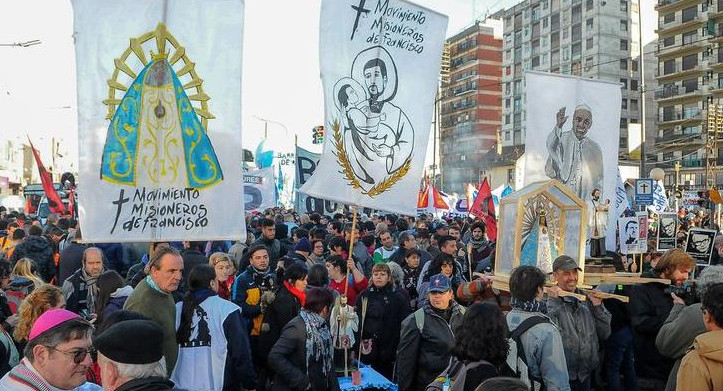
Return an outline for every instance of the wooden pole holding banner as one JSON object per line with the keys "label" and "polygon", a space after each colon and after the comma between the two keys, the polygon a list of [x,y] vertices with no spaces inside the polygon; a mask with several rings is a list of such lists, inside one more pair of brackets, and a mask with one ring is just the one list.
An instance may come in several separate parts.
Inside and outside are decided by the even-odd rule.
{"label": "wooden pole holding banner", "polygon": [[[358,212],[358,208],[355,204],[352,209],[353,216],[352,217],[352,224],[350,233],[348,257],[347,261],[351,260],[353,263],[353,252]],[[342,295],[341,306],[343,309],[347,304],[349,286],[352,274],[350,269],[347,265],[346,285],[345,283],[344,295]],[[344,376],[349,377],[348,358],[348,348],[345,344],[344,349]],[[346,328],[346,318],[341,322]],[[360,350],[361,348],[361,339],[360,342]]]}

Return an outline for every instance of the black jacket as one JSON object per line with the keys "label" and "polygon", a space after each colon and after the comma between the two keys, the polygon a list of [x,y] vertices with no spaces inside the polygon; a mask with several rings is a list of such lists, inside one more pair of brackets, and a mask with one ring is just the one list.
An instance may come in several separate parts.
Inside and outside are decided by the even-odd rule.
{"label": "black jacket", "polygon": [[267,328],[262,327],[262,331],[260,336],[261,352],[268,354],[273,346],[279,338],[282,330],[286,324],[298,315],[302,307],[301,303],[298,298],[291,293],[282,283],[276,293],[276,298],[271,305],[267,308],[264,319],[264,324],[268,324],[268,331],[263,331]]}
{"label": "black jacket", "polygon": [[[635,353],[636,359],[637,375],[641,377],[666,380],[675,361],[661,355],[655,345],[657,334],[667,318],[673,306],[672,296],[666,292],[668,285],[657,283],[638,284],[631,288],[629,308],[631,324],[634,332]],[[646,278],[655,276],[642,274]]]}
{"label": "black jacket", "polygon": [[84,252],[87,248],[87,246],[72,241],[68,246],[66,246],[60,254],[58,269],[58,275],[57,284],[62,286],[63,282],[68,278],[76,271],[82,267],[82,257]]}
{"label": "black jacket", "polygon": [[[49,242],[46,238],[39,236],[27,236],[24,240],[16,246],[10,260],[13,267],[20,259],[26,257],[31,259],[35,262],[36,269],[41,278],[46,282],[50,282],[56,274],[56,269],[54,261],[54,249],[53,244]],[[76,271],[74,269],[71,274]]]}
{"label": "black jacket", "polygon": [[333,369],[324,376],[322,369],[322,365],[319,361],[310,360],[308,371],[306,365],[306,342],[307,336],[304,320],[299,315],[285,326],[279,339],[268,354],[268,364],[275,374],[271,391],[304,391],[311,384],[311,391],[339,391],[339,384]]}
{"label": "black jacket", "polygon": [[360,335],[363,328],[363,335],[357,337],[357,341],[372,339],[371,353],[367,354],[361,353],[361,361],[370,365],[385,376],[390,378],[393,374],[393,366],[396,356],[396,352],[399,342],[402,321],[411,313],[410,304],[406,297],[390,282],[385,288],[377,288],[371,285],[356,298],[356,312],[360,319],[363,313],[362,307],[364,298],[368,299],[366,312],[363,327],[360,323]]}
{"label": "black jacket", "polygon": [[402,323],[400,341],[397,353],[396,372],[396,379],[400,391],[417,390],[423,389],[430,383],[448,366],[454,344],[454,330],[461,325],[464,312],[460,304],[452,302],[450,307],[451,315],[449,323],[435,312],[427,301],[418,311],[424,312],[424,322],[422,331],[418,328],[414,313],[410,314]]}
{"label": "black jacket", "polygon": [[158,377],[148,377],[150,378],[136,379],[129,381],[116,389],[116,391],[156,391],[175,390],[173,382],[164,378]]}
{"label": "black jacket", "polygon": [[187,289],[188,276],[191,270],[196,266],[201,265],[205,265],[209,264],[208,258],[201,252],[195,249],[188,249],[181,253],[184,265],[184,269],[182,275],[182,280],[180,285],[178,289],[180,292],[185,293]]}

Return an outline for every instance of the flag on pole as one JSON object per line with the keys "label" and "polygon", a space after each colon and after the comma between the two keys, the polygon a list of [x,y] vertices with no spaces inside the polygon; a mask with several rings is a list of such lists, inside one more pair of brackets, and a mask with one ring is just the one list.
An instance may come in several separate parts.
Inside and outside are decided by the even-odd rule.
{"label": "flag on pole", "polygon": [[449,206],[447,202],[445,201],[443,193],[438,190],[435,186],[431,186],[432,196],[433,202],[433,206],[435,209],[448,210]]}
{"label": "flag on pole", "polygon": [[496,241],[497,229],[494,204],[490,186],[486,177],[485,177],[479,189],[478,194],[470,208],[470,214],[484,221],[486,228],[487,237],[492,241]]}
{"label": "flag on pole", "polygon": [[244,9],[244,0],[171,1],[123,0],[106,1],[72,0],[78,93],[79,165],[81,202],[78,210],[85,241],[94,242],[116,242],[198,240],[243,240],[245,236],[241,135],[241,77]]}
{"label": "flag on pole", "polygon": [[366,1],[354,0],[322,0],[320,20],[320,49],[321,71],[325,102],[325,126],[327,130],[322,157],[316,172],[299,191],[313,197],[409,215],[415,214],[415,203],[409,195],[417,192],[422,175],[435,97],[448,18],[442,14],[403,0]]}
{"label": "flag on pole", "polygon": [[45,169],[38,152],[34,147],[31,141],[28,139],[37,165],[42,184],[42,186],[48,201],[49,210],[53,213],[60,214],[64,213],[66,209],[54,186],[51,174]]}
{"label": "flag on pole", "polygon": [[656,213],[660,213],[666,211],[668,207],[668,201],[667,197],[665,193],[664,185],[662,181],[656,181],[654,185],[653,196],[653,205],[650,206],[655,210]]}
{"label": "flag on pole", "polygon": [[429,203],[429,188],[428,184],[425,183],[423,190],[419,190],[417,205],[417,209],[425,209],[428,207]]}

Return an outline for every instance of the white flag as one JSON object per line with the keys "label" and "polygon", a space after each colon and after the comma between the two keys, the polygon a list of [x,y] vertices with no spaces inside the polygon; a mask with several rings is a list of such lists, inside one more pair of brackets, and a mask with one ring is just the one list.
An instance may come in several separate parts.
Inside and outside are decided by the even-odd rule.
{"label": "white flag", "polygon": [[241,116],[241,71],[244,0],[177,0],[171,1],[117,0],[113,1],[73,0],[78,91],[79,143],[79,214],[85,240],[95,242],[243,239],[245,233],[242,191]]}
{"label": "white flag", "polygon": [[658,181],[654,184],[653,197],[653,203],[651,206],[657,214],[666,211],[668,208],[668,201],[667,197],[665,193],[664,185],[662,181]]}
{"label": "white flag", "polygon": [[247,211],[260,211],[277,206],[276,189],[276,185],[274,175],[274,166],[243,173],[244,183],[244,198],[245,196],[244,209]]}
{"label": "white flag", "polygon": [[411,215],[415,213],[417,191],[423,170],[447,22],[446,16],[405,1],[395,0],[323,0],[321,9],[320,54],[322,80],[325,98],[325,124],[328,130],[321,161],[315,173],[300,191],[310,196]]}

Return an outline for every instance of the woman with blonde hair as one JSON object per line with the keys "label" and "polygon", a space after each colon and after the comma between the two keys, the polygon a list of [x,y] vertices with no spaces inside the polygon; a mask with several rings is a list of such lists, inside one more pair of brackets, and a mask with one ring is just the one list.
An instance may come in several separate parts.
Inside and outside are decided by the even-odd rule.
{"label": "woman with blonde hair", "polygon": [[231,288],[234,281],[234,273],[235,265],[229,254],[221,252],[215,252],[209,258],[209,264],[214,268],[216,275],[216,279],[218,283],[218,296],[224,299],[230,300],[231,294]]}
{"label": "woman with blonde hair", "polygon": [[23,351],[24,347],[27,342],[31,327],[40,316],[49,309],[65,307],[65,300],[62,292],[60,288],[50,284],[44,284],[36,289],[25,298],[18,311],[18,323],[13,333],[13,336],[18,346],[19,351]]}
{"label": "woman with blonde hair", "polygon": [[45,284],[41,278],[35,273],[34,268],[33,260],[29,258],[25,257],[19,260],[15,265],[11,273],[11,287],[19,285],[24,285],[24,281],[21,279],[29,280],[33,284],[26,293],[29,293],[41,286]]}

